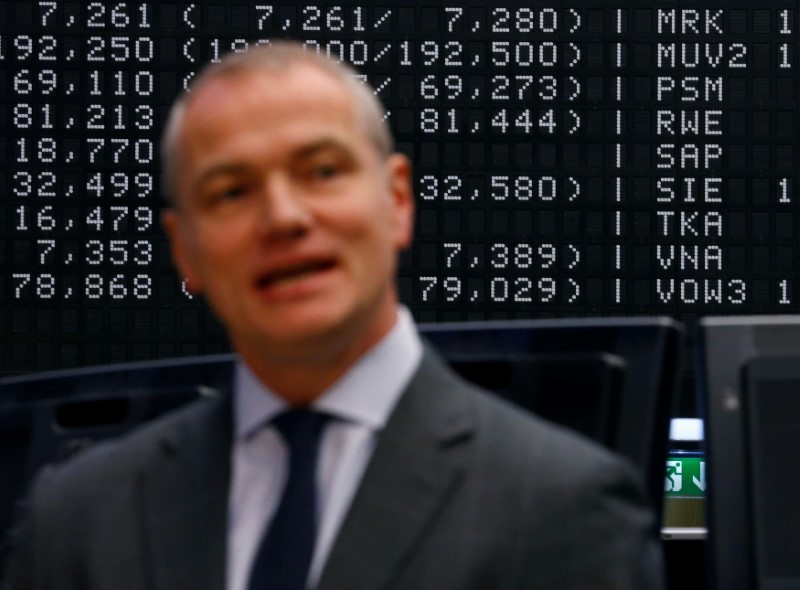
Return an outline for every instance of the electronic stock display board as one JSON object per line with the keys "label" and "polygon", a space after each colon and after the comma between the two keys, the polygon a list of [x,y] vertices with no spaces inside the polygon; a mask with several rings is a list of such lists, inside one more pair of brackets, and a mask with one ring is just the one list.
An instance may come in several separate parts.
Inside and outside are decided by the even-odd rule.
{"label": "electronic stock display board", "polygon": [[797,0],[471,2],[403,1],[324,3],[256,0],[122,1],[21,0],[0,2],[0,373],[5,374],[102,363],[224,351],[224,334],[201,302],[191,298],[175,275],[160,227],[159,135],[171,102],[204,63],[285,36],[356,66],[383,101],[400,150],[413,158],[418,209],[415,245],[403,258],[398,281],[402,298],[420,321],[611,315],[670,315],[691,324],[702,314],[794,313],[797,309],[798,226]]}

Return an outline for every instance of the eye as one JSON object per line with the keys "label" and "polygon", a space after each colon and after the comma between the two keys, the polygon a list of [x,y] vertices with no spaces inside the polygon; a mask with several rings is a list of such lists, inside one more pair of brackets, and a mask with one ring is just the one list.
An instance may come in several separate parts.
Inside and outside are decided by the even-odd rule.
{"label": "eye", "polygon": [[212,209],[229,206],[243,201],[247,194],[248,190],[247,185],[242,183],[220,183],[213,186],[209,186],[202,194],[202,201],[205,207]]}
{"label": "eye", "polygon": [[216,192],[216,198],[221,201],[227,201],[236,200],[242,197],[246,194],[246,187],[243,185],[230,185],[222,188]]}
{"label": "eye", "polygon": [[338,175],[341,171],[341,167],[333,163],[326,163],[315,166],[312,170],[312,175],[315,179],[322,180],[330,179]]}
{"label": "eye", "polygon": [[327,183],[336,182],[355,171],[355,160],[346,150],[342,149],[325,148],[313,150],[311,153],[303,154],[293,163],[293,173],[298,180],[306,183],[327,186]]}

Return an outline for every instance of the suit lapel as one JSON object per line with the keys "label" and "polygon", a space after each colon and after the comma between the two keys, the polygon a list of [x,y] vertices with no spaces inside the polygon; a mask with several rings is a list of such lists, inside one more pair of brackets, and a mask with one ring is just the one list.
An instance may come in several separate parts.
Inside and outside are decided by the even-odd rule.
{"label": "suit lapel", "polygon": [[398,403],[384,431],[380,434],[377,446],[329,556],[317,590],[331,590],[345,587],[349,590],[378,590],[395,577],[407,557],[422,538],[425,530],[437,517],[446,500],[458,487],[464,467],[465,450],[473,429],[471,416],[463,396],[453,395],[453,391],[461,386],[431,353],[426,353],[416,375]]}
{"label": "suit lapel", "polygon": [[159,590],[174,590],[178,588],[190,588],[194,590],[225,590],[228,476],[230,468],[230,405],[227,395],[193,408],[194,414],[171,430],[160,442],[163,459],[142,475],[142,506],[146,521],[144,531],[147,555],[151,562],[155,588]]}

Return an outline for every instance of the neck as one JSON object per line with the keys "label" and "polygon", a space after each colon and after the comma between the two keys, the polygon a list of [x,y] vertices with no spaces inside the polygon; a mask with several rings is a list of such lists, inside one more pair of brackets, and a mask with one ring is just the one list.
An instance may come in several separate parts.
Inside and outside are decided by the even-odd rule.
{"label": "neck", "polygon": [[282,349],[272,354],[263,347],[234,346],[256,377],[291,406],[308,406],[320,397],[346,373],[374,346],[389,333],[397,321],[396,312],[392,309],[392,314],[379,324],[365,336],[360,332],[357,337],[340,336],[321,342],[315,342],[313,347],[288,353]]}
{"label": "neck", "polygon": [[291,406],[296,407],[311,405],[339,380],[356,361],[346,365],[323,362],[286,365],[278,367],[271,363],[261,363],[242,357],[256,377]]}

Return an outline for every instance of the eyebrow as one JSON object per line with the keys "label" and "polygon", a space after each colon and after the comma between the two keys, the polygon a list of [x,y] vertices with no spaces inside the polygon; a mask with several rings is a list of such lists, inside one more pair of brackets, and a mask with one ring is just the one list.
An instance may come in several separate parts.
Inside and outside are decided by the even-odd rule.
{"label": "eyebrow", "polygon": [[[304,145],[290,153],[289,159],[300,159],[312,157],[318,154],[329,150],[344,153],[350,155],[354,151],[343,142],[336,138],[331,137],[317,140],[309,144]],[[240,173],[248,169],[247,165],[236,163],[222,162],[212,166],[206,170],[199,176],[194,184],[195,188],[200,187],[210,179],[220,176],[233,175]]]}
{"label": "eyebrow", "polygon": [[246,167],[240,164],[228,163],[221,163],[221,164],[213,166],[202,173],[193,184],[196,189],[203,186],[207,182],[215,177],[230,175],[234,175],[246,169]]}
{"label": "eyebrow", "polygon": [[332,150],[351,154],[353,150],[348,146],[336,138],[324,138],[302,147],[292,153],[292,157],[302,158],[307,157],[311,157],[321,152]]}

